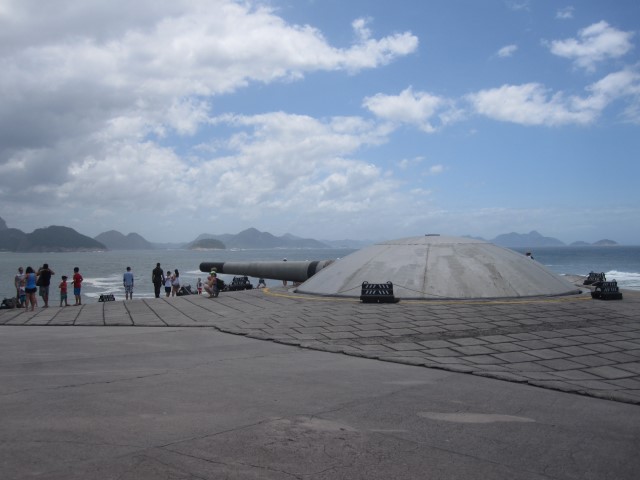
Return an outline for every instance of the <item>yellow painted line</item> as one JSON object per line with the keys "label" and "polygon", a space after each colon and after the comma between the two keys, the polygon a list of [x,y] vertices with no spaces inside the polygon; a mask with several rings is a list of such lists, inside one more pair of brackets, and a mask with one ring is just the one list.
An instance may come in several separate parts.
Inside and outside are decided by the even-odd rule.
{"label": "yellow painted line", "polygon": [[[400,300],[401,303],[406,303],[418,305],[507,305],[530,304],[563,303],[588,300],[592,297],[585,295],[579,296],[529,299],[513,300],[448,300]],[[264,294],[275,297],[299,300],[334,302],[340,302],[361,303],[359,298],[343,297],[317,296],[301,294],[296,294],[272,292],[269,288],[262,288]]]}
{"label": "yellow painted line", "polygon": [[288,298],[298,300],[326,301],[334,302],[339,301],[355,303],[360,303],[359,298],[334,297],[314,296],[307,295],[301,294],[295,294],[272,292],[268,287],[261,289],[264,293],[271,296],[283,298]]}

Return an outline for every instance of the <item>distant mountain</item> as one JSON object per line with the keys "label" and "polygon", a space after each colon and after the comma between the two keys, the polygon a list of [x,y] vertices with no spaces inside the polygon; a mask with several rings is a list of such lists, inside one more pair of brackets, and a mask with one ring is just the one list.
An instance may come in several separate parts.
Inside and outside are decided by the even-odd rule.
{"label": "distant mountain", "polygon": [[27,234],[18,229],[12,228],[7,228],[3,229],[0,229],[0,251],[18,251],[18,246],[22,243],[26,241]]}
{"label": "distant mountain", "polygon": [[105,245],[68,227],[58,226],[51,226],[44,228],[36,229],[33,233],[25,234],[16,229],[10,229],[0,232],[0,236],[4,237],[7,232],[13,231],[14,238],[18,238],[22,236],[15,232],[19,232],[23,235],[11,251],[24,252],[56,252],[79,251],[91,251],[108,250]]}
{"label": "distant mountain", "polygon": [[154,249],[153,245],[137,233],[130,233],[126,236],[115,230],[109,230],[111,231],[104,232],[94,237],[95,240],[104,244],[111,250],[143,250]]}
{"label": "distant mountain", "polygon": [[552,237],[545,237],[536,231],[532,231],[527,234],[521,234],[513,232],[508,234],[502,234],[490,241],[495,244],[506,247],[535,247],[558,246],[564,246],[565,244],[561,241]]}
{"label": "distant mountain", "polygon": [[468,238],[474,240],[487,241],[489,241],[484,238],[479,236],[464,235],[463,238]]}
{"label": "distant mountain", "polygon": [[214,249],[226,249],[225,245],[219,240],[211,238],[204,238],[194,242],[190,244],[188,248],[192,250],[207,249],[205,250]]}
{"label": "distant mountain", "polygon": [[618,245],[618,243],[612,240],[607,239],[603,239],[593,243],[594,246],[614,246]]}
{"label": "distant mountain", "polygon": [[280,237],[275,237],[281,239],[286,243],[282,247],[291,248],[328,248],[329,246],[327,244],[317,240],[298,237],[288,233]]}
{"label": "distant mountain", "polygon": [[71,228],[62,226],[51,226],[34,230],[32,233],[26,233],[18,229],[12,228],[8,228],[5,221],[0,217],[0,251],[23,252],[56,252],[79,251],[91,251],[108,250],[105,245],[87,236],[81,234]]}
{"label": "distant mountain", "polygon": [[267,232],[262,232],[254,228],[249,228],[235,235],[231,234],[201,234],[192,243],[205,239],[215,239],[219,240],[229,249],[233,248],[242,249],[261,249],[284,248],[329,248],[328,245],[316,240],[300,238],[290,234],[277,237]]}
{"label": "distant mountain", "polygon": [[583,241],[575,241],[570,244],[570,246],[591,246],[591,244],[587,242]]}

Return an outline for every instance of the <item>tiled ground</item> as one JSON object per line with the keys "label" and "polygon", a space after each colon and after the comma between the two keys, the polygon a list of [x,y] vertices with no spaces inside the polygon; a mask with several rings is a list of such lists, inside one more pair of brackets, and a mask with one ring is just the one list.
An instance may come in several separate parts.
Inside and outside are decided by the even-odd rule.
{"label": "tiled ground", "polygon": [[51,308],[28,312],[18,310],[0,310],[0,325],[25,325],[96,326],[125,325],[144,327],[182,326],[197,327],[214,327],[226,332],[308,348],[427,367],[432,367],[485,376],[631,403],[640,404],[640,292],[625,292],[623,301],[594,301],[587,295],[561,298],[515,301],[466,301],[432,302],[404,301],[394,304],[363,304],[356,300],[302,296],[277,289],[224,293],[214,300],[199,296],[139,300],[85,305],[81,307]]}

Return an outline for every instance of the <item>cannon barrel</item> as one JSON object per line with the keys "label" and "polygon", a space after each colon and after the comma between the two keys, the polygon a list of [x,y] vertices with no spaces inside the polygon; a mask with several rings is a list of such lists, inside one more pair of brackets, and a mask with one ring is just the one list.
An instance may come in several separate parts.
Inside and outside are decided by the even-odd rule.
{"label": "cannon barrel", "polygon": [[320,261],[254,261],[240,262],[236,261],[224,262],[202,262],[200,265],[200,271],[209,273],[214,267],[217,273],[222,274],[244,275],[259,278],[264,278],[278,280],[285,280],[295,282],[304,282],[320,270],[333,263],[333,260],[324,260]]}

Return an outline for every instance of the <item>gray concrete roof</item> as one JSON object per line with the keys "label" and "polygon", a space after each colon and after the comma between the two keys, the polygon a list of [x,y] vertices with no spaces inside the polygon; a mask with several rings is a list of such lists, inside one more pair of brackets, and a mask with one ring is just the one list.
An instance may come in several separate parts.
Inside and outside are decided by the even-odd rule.
{"label": "gray concrete roof", "polygon": [[299,293],[345,297],[360,297],[362,282],[377,283],[393,282],[395,296],[402,299],[461,299],[510,298],[567,295],[577,292],[577,288],[536,261],[514,251],[484,241],[459,237],[426,235],[389,241],[364,248],[337,261],[320,271],[297,289]]}

